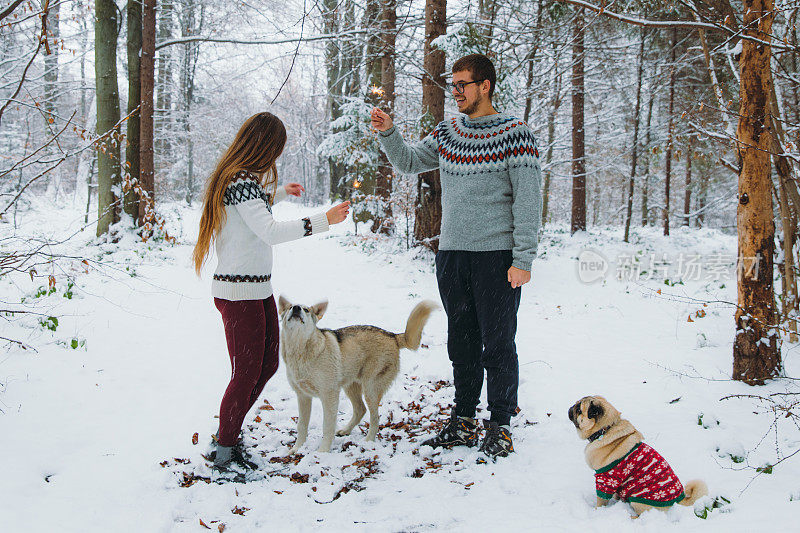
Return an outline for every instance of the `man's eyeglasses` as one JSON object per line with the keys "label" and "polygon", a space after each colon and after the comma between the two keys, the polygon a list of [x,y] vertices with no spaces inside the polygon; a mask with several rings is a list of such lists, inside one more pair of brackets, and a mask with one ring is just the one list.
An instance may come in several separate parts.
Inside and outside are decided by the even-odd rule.
{"label": "man's eyeglasses", "polygon": [[485,80],[481,79],[479,80],[475,80],[467,82],[460,81],[450,84],[451,88],[456,90],[460,94],[464,94],[464,90],[467,85],[474,83],[480,83]]}

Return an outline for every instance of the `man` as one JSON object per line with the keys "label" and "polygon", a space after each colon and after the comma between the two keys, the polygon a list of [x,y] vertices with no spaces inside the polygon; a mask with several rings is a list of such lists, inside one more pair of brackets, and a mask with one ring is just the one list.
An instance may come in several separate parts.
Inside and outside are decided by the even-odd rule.
{"label": "man", "polygon": [[448,421],[438,435],[422,443],[433,447],[474,446],[478,443],[478,428],[475,415],[486,371],[489,420],[484,420],[485,435],[479,449],[491,458],[504,457],[514,450],[509,423],[517,408],[518,366],[515,339],[521,287],[531,279],[531,265],[536,253],[541,216],[541,172],[534,136],[521,120],[495,110],[491,101],[496,81],[495,67],[485,55],[473,54],[458,59],[453,66],[451,91],[462,116],[441,121],[428,136],[415,144],[407,144],[393,125],[391,117],[377,108],[372,110],[371,123],[379,134],[382,147],[393,166],[402,174],[414,174],[439,168],[442,188],[442,220],[436,264],[438,286],[448,319],[448,353],[452,363],[455,389],[455,406]]}

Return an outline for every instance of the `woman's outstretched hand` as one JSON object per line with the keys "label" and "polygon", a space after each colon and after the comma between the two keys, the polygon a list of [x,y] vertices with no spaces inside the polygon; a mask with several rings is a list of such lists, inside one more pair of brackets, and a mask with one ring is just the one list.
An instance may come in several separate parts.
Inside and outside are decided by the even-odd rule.
{"label": "woman's outstretched hand", "polygon": [[299,197],[301,196],[305,189],[301,184],[297,183],[287,183],[284,187],[288,195]]}
{"label": "woman's outstretched hand", "polygon": [[345,220],[349,212],[350,204],[349,200],[339,204],[330,209],[326,213],[329,225],[337,224]]}
{"label": "woman's outstretched hand", "polygon": [[380,108],[374,107],[371,113],[371,125],[375,130],[383,132],[391,128],[393,124],[391,117],[386,113],[379,109]]}

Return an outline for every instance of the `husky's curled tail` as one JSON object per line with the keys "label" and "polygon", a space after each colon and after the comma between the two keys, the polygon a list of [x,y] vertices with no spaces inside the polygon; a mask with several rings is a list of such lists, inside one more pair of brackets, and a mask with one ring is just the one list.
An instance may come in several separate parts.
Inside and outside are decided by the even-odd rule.
{"label": "husky's curled tail", "polygon": [[394,334],[399,347],[415,351],[419,348],[421,340],[422,331],[431,313],[435,310],[439,308],[438,304],[430,300],[424,300],[415,306],[411,312],[407,322],[406,328],[404,333]]}

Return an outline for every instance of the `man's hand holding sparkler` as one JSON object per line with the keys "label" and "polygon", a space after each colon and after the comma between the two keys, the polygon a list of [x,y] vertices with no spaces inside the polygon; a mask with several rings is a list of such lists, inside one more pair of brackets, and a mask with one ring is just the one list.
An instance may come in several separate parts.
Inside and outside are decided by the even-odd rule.
{"label": "man's hand holding sparkler", "polygon": [[376,130],[382,132],[386,131],[392,127],[393,123],[392,118],[386,113],[376,107],[372,109],[371,116],[371,126]]}

